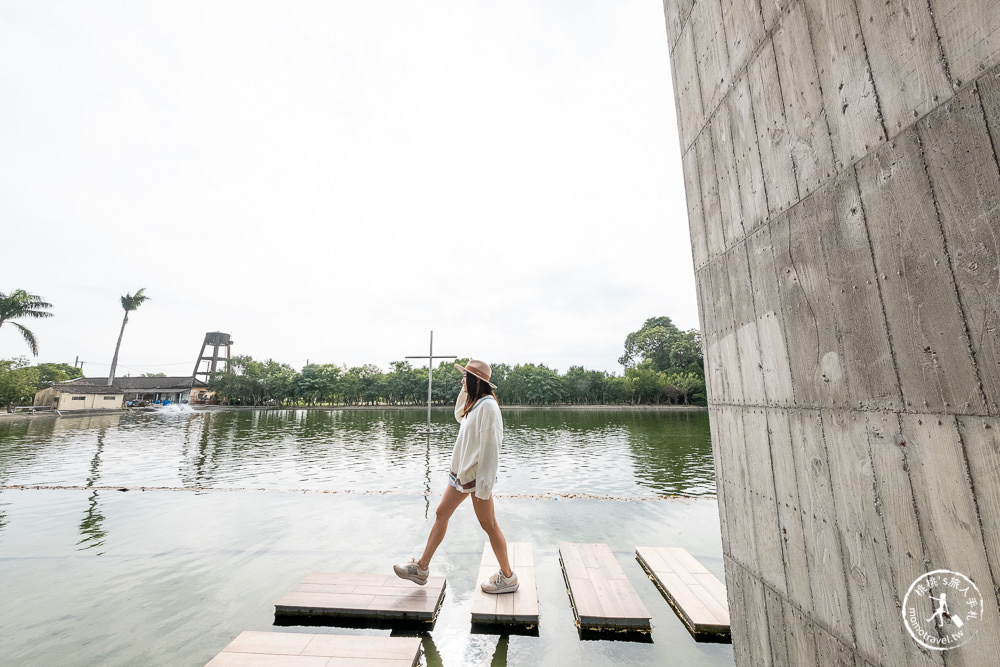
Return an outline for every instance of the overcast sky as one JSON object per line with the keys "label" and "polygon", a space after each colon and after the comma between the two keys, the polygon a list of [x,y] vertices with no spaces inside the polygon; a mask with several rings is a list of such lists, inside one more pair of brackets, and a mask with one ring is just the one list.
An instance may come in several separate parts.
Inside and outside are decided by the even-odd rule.
{"label": "overcast sky", "polygon": [[[22,322],[38,334],[41,362],[84,362],[87,376],[107,375],[122,316],[120,296],[144,287],[151,299],[129,317],[117,373],[191,374],[205,331],[231,332],[235,353],[289,363],[387,364],[408,355],[426,354],[429,330],[435,331],[435,352],[509,363],[544,363],[563,372],[572,364],[619,373],[624,338],[648,317],[668,315],[683,329],[699,327],[662,4],[657,0],[465,0],[422,2],[383,0],[251,2],[4,0],[0,13],[0,293],[22,288],[54,303],[54,318]],[[0,359],[29,353],[13,326],[0,328]]]}

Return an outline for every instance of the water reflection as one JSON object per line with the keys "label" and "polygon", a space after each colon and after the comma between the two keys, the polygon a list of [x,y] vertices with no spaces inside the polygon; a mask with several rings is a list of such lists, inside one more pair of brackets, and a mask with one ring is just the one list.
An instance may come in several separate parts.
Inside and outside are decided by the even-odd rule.
{"label": "water reflection", "polygon": [[500,636],[494,653],[491,662],[491,667],[506,667],[507,663],[507,655],[509,644],[509,636],[507,635]]}
{"label": "water reflection", "polygon": [[[103,527],[105,519],[99,508],[99,491],[95,488],[88,499],[88,508],[83,519],[80,524],[79,528],[81,539],[77,542],[78,550],[99,549],[104,543],[107,534]],[[100,479],[100,467],[106,431],[106,427],[101,427],[97,435],[96,450],[90,464],[90,475],[87,480],[85,486],[90,487],[96,486]],[[103,554],[99,550],[98,555]]]}
{"label": "water reflection", "polygon": [[[425,494],[425,518],[444,484],[457,429],[450,409],[433,412],[434,432],[423,431],[425,413],[418,410],[274,410],[216,409],[172,415],[133,414],[0,422],[0,472],[6,484],[94,486],[98,467],[102,486],[266,489]],[[715,485],[707,412],[506,409],[505,435],[497,493],[503,495],[650,497],[714,495]],[[95,428],[102,433],[102,447],[95,460],[83,454],[91,448]]]}

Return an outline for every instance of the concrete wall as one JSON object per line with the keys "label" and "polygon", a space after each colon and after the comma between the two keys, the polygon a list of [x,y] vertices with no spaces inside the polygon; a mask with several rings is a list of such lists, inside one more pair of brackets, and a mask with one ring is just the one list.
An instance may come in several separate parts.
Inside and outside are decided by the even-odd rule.
{"label": "concrete wall", "polygon": [[[664,0],[704,345],[735,656],[739,665],[988,665],[1000,660],[1000,258],[1000,0]],[[910,584],[923,573],[941,568],[962,572],[978,584],[987,604],[974,641],[952,651],[921,649],[904,628],[901,604]]]}

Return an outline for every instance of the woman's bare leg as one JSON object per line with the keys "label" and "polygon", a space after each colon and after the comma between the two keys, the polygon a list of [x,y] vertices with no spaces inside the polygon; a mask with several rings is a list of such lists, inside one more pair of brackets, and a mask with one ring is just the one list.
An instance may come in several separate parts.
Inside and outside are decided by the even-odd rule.
{"label": "woman's bare leg", "polygon": [[448,522],[456,509],[469,494],[461,492],[449,485],[445,490],[436,512],[436,518],[428,537],[424,552],[418,562],[419,568],[427,570],[432,557],[446,534]]}
{"label": "woman's bare leg", "polygon": [[491,545],[500,566],[501,571],[505,577],[511,577],[512,571],[508,557],[506,540],[495,518],[493,496],[486,500],[479,499],[473,493],[473,506],[477,517],[482,527],[489,537]]}

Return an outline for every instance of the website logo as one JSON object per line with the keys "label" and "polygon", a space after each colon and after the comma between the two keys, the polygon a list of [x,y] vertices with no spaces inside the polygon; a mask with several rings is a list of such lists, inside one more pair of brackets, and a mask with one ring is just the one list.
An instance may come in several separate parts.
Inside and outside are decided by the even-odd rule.
{"label": "website logo", "polygon": [[902,605],[903,620],[910,635],[918,643],[928,649],[942,651],[956,648],[970,641],[978,629],[984,609],[982,596],[977,586],[967,577],[960,573],[942,569],[923,574],[912,583],[907,592]]}

